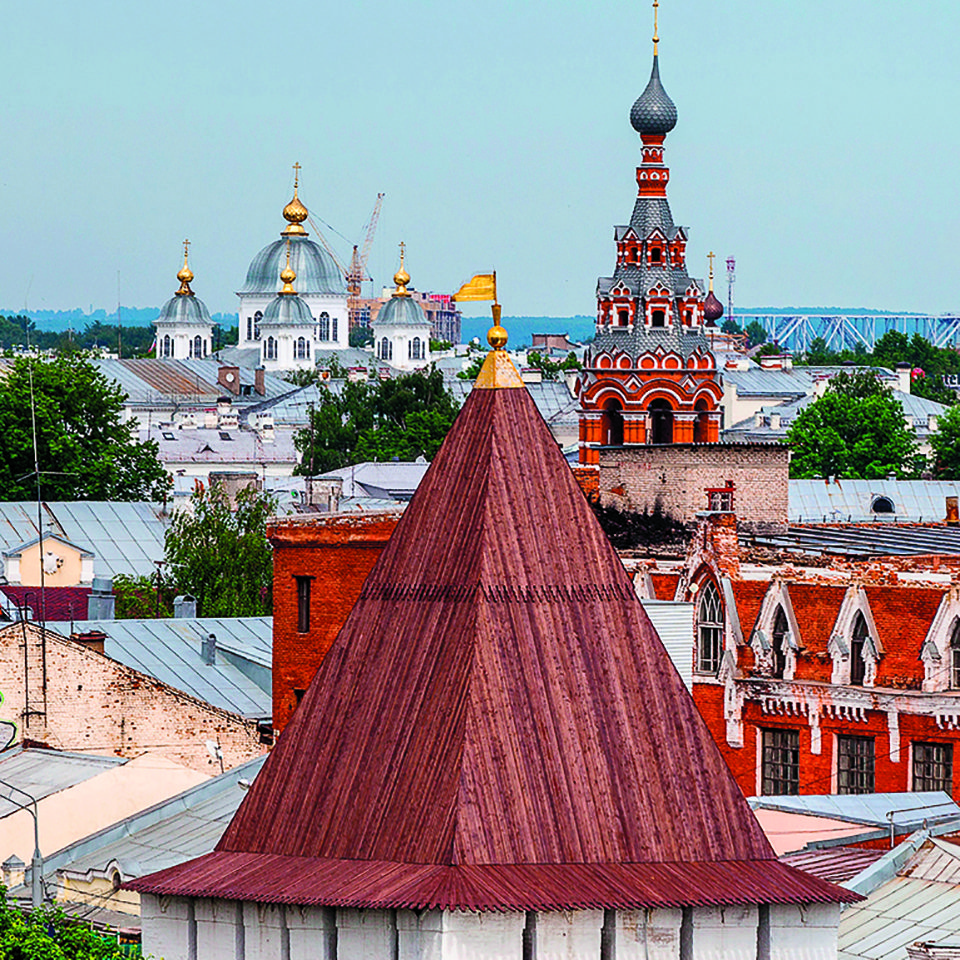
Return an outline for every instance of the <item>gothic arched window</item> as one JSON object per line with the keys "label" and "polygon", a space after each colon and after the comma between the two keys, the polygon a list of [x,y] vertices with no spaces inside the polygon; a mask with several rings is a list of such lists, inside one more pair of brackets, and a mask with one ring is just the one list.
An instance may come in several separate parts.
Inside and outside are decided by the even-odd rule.
{"label": "gothic arched window", "polygon": [[261,340],[260,322],[262,318],[262,311],[256,311],[254,315],[254,340]]}
{"label": "gothic arched window", "polygon": [[197,358],[202,358],[203,354],[203,343],[202,339],[199,335],[192,339],[191,343],[190,356]]}
{"label": "gothic arched window", "polygon": [[277,341],[271,336],[265,341],[264,352],[264,357],[268,360],[274,360],[277,356]]}
{"label": "gothic arched window", "polygon": [[960,620],[955,620],[950,642],[950,687],[954,689],[960,689]]}
{"label": "gothic arched window", "polygon": [[308,351],[308,344],[304,337],[299,337],[296,342],[295,358],[299,360],[306,359],[309,357]]}
{"label": "gothic arched window", "polygon": [[162,356],[166,357],[170,357],[172,354],[172,346],[171,339],[169,335],[165,335],[163,339],[162,348]]}
{"label": "gothic arched window", "polygon": [[704,673],[716,674],[719,669],[723,648],[723,634],[724,630],[723,611],[718,589],[712,582],[708,582],[701,593],[699,605],[697,658],[697,671]]}
{"label": "gothic arched window", "polygon": [[850,648],[850,684],[860,686],[864,684],[866,666],[864,655],[865,642],[869,634],[866,622],[862,612],[858,612],[854,623]]}
{"label": "gothic arched window", "polygon": [[322,312],[319,317],[319,340],[325,342],[330,340],[330,318],[328,312]]}
{"label": "gothic arched window", "polygon": [[773,676],[782,680],[786,665],[786,647],[788,640],[788,626],[786,617],[782,606],[778,606],[775,617],[772,632]]}

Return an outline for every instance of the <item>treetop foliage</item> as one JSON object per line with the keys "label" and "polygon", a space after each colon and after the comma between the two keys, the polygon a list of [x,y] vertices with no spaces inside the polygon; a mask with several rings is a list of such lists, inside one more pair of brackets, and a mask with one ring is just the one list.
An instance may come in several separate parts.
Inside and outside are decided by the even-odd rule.
{"label": "treetop foliage", "polygon": [[80,356],[61,355],[51,359],[19,357],[0,382],[0,500],[32,500],[38,495],[34,470],[33,421],[31,410],[31,378],[36,414],[37,457],[41,474],[41,496],[48,500],[163,500],[169,490],[169,478],[158,458],[156,442],[137,440],[134,423],[121,421],[124,395],[117,385],[107,380],[92,363]]}
{"label": "treetop foliage", "polygon": [[350,464],[373,460],[414,460],[420,455],[432,460],[456,416],[458,406],[453,396],[444,386],[442,372],[433,368],[390,379],[365,382],[344,382],[338,394],[322,388],[320,404],[311,413],[309,426],[295,435],[295,442],[301,453],[301,461],[296,471],[299,475],[318,475]]}
{"label": "treetop foliage", "polygon": [[793,451],[789,469],[791,478],[824,478],[828,477],[876,479],[894,475],[899,479],[916,476],[921,466],[912,432],[906,425],[902,406],[893,393],[885,388],[869,371],[850,375],[843,373],[832,379],[824,395],[801,411],[788,429],[787,440]]}
{"label": "treetop foliage", "polygon": [[197,615],[204,617],[268,616],[272,609],[272,549],[265,534],[266,521],[276,511],[276,500],[251,488],[239,491],[234,510],[223,488],[217,485],[209,487],[199,483],[191,499],[192,512],[181,510],[175,513],[165,537],[166,576],[175,593],[191,595],[197,599]]}

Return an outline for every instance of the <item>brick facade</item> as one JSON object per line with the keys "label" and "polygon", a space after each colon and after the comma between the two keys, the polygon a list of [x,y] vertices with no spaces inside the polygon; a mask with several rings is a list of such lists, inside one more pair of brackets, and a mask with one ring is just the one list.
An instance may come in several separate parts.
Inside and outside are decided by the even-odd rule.
{"label": "brick facade", "polygon": [[652,511],[658,507],[666,516],[688,525],[709,506],[707,490],[723,488],[732,479],[734,486],[734,507],[740,524],[750,529],[765,530],[785,528],[788,517],[788,448],[778,444],[672,444],[605,448],[600,451],[599,491],[601,504],[632,512]]}
{"label": "brick facade", "polygon": [[[274,549],[273,722],[276,733],[282,731],[359,596],[362,586],[400,519],[400,513],[361,515],[312,516],[271,520],[267,527],[267,535]],[[304,624],[300,622],[300,599],[298,595],[298,577],[309,581],[309,614]]]}
{"label": "brick facade", "polygon": [[4,740],[40,742],[61,750],[127,757],[134,757],[148,751],[209,775],[219,773],[219,763],[210,756],[206,745],[208,740],[220,744],[225,768],[231,768],[262,753],[256,723],[200,701],[157,680],[117,662],[88,647],[46,630],[44,644],[40,628],[34,624],[15,623],[0,630],[0,721]]}

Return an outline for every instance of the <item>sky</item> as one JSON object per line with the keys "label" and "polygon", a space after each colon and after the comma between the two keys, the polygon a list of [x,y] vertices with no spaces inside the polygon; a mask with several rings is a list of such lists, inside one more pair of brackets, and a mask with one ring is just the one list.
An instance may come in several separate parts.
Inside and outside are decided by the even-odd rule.
{"label": "sky", "polygon": [[[627,118],[651,71],[652,10],[641,0],[488,0],[484,4],[429,0],[281,4],[195,0],[191,3],[35,0],[6,7],[0,41],[4,94],[0,98],[0,309],[114,308],[118,298],[128,306],[159,305],[176,290],[182,238],[190,237],[194,288],[212,311],[233,311],[250,260],[283,229],[280,211],[291,195],[294,161],[302,164],[301,197],[344,260],[360,237],[379,191],[386,195],[369,265],[378,292],[397,267],[397,243],[407,242],[407,269],[416,288],[450,293],[474,273],[496,269],[505,315],[594,314],[596,277],[613,271],[613,225],[629,220],[640,144]],[[960,95],[960,9],[955,0],[723,0],[661,0],[661,80],[679,109],[679,124],[666,141],[673,219],[689,228],[688,262],[693,275],[705,277],[707,251],[737,258],[736,300],[740,306],[842,306],[941,313],[958,311]]]}

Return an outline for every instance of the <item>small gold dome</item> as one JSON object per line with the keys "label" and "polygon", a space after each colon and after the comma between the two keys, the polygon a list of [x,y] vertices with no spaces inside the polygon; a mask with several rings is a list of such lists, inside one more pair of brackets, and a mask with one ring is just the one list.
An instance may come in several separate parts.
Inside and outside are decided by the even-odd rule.
{"label": "small gold dome", "polygon": [[176,296],[194,295],[189,285],[194,278],[194,274],[190,269],[188,265],[188,248],[191,241],[184,239],[184,262],[182,267],[177,274],[177,279],[181,282],[181,286],[176,292]]}
{"label": "small gold dome", "polygon": [[404,266],[405,242],[399,243],[400,251],[400,265],[398,270],[394,277],[394,281],[396,288],[393,295],[403,297],[410,296],[409,291],[405,288],[411,279]]}
{"label": "small gold dome", "polygon": [[298,180],[300,164],[294,164],[295,174],[294,194],[292,199],[283,209],[283,217],[290,225],[282,232],[281,236],[300,235],[306,235],[307,231],[303,228],[302,224],[308,217],[308,210],[298,198]]}
{"label": "small gold dome", "polygon": [[503,349],[508,340],[508,331],[498,323],[489,329],[487,335],[488,342],[492,348],[498,350]]}
{"label": "small gold dome", "polygon": [[290,241],[287,240],[286,263],[285,268],[281,271],[280,278],[283,282],[283,286],[280,292],[282,294],[294,295],[296,292],[292,284],[296,278],[296,273],[292,267],[290,261]]}

